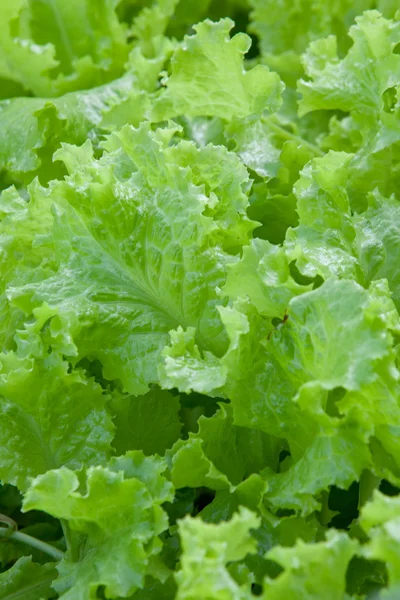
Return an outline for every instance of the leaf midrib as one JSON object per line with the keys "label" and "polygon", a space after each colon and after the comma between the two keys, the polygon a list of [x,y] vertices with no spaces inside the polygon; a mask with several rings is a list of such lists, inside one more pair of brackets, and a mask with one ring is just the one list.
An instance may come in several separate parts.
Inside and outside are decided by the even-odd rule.
{"label": "leaf midrib", "polygon": [[[175,314],[169,305],[166,309],[161,303],[161,298],[156,292],[153,286],[145,287],[145,283],[142,279],[139,284],[128,265],[121,262],[112,252],[109,248],[105,248],[88,228],[81,215],[71,204],[70,207],[78,220],[87,237],[97,246],[102,254],[105,258],[105,263],[109,262],[115,265],[115,270],[120,280],[128,282],[136,293],[136,297],[130,298],[118,298],[114,301],[103,302],[100,304],[123,303],[142,303],[154,309],[165,316],[171,323],[171,329],[180,325],[186,329],[190,324],[186,322],[183,313]],[[111,268],[109,272],[114,272]]]}

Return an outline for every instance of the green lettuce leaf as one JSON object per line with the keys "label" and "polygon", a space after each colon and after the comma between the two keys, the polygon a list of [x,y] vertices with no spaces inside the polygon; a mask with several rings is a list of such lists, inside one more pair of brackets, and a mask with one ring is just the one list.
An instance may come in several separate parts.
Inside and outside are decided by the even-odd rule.
{"label": "green lettuce leaf", "polygon": [[209,144],[204,147],[197,148],[193,143],[184,141],[166,148],[165,153],[168,162],[190,170],[195,184],[200,186],[204,185],[206,194],[210,201],[205,214],[213,218],[214,222],[218,225],[218,229],[215,233],[215,239],[227,252],[235,252],[247,243],[256,224],[248,219],[246,211],[249,204],[248,195],[251,185],[248,172],[245,167],[235,154],[226,150],[223,146],[217,146]]}
{"label": "green lettuce leaf", "polygon": [[357,541],[351,539],[344,533],[333,531],[328,533],[326,541],[315,544],[306,544],[300,540],[291,548],[276,547],[268,553],[268,557],[276,562],[285,570],[274,580],[268,579],[264,580],[264,596],[266,600],[285,597],[293,597],[312,599],[316,600],[322,597],[332,600],[340,600],[345,597],[346,581],[346,571],[351,558],[357,551]]}
{"label": "green lettuce leaf", "polygon": [[[58,566],[59,576],[52,586],[65,599],[84,600],[94,593],[103,585],[106,595],[113,597],[125,597],[143,587],[145,575],[148,571],[151,558],[159,553],[162,545],[157,536],[168,527],[166,517],[161,505],[172,498],[172,487],[162,475],[166,465],[154,458],[146,458],[139,452],[133,452],[112,460],[107,468],[98,466],[87,469],[85,475],[74,472],[66,468],[51,470],[33,480],[25,496],[23,507],[24,511],[41,510],[66,521],[71,532],[71,543],[68,554]],[[84,493],[79,485],[84,485]]]}
{"label": "green lettuce leaf", "polygon": [[400,284],[398,275],[400,183],[400,15],[398,0],[264,0],[4,0],[0,7],[0,521],[0,598],[106,600],[249,600],[253,598],[359,600],[399,597],[400,401]]}
{"label": "green lettuce leaf", "polygon": [[176,586],[175,581],[171,578],[163,583],[154,579],[150,577],[146,580],[145,585],[143,590],[139,590],[132,596],[130,600],[174,600],[176,596]]}
{"label": "green lettuce leaf", "polygon": [[306,50],[309,43],[316,39],[325,37],[330,34],[336,36],[339,49],[341,54],[348,50],[350,43],[348,35],[348,29],[353,23],[356,16],[371,8],[376,8],[387,17],[392,18],[398,8],[396,2],[383,0],[376,2],[369,0],[343,0],[331,3],[324,0],[301,0],[295,3],[288,0],[249,0],[252,9],[250,31],[258,36],[262,60],[280,74],[288,85],[295,86],[297,79],[303,75],[301,66],[300,55]]}
{"label": "green lettuce leaf", "polygon": [[336,109],[350,114],[354,123],[350,127],[361,135],[362,142],[352,164],[350,186],[352,205],[358,210],[365,210],[365,195],[377,186],[385,196],[397,191],[400,132],[398,125],[398,91],[396,100],[396,91],[400,84],[399,72],[400,68],[400,58],[395,49],[400,40],[400,22],[383,19],[381,14],[375,11],[369,11],[356,19],[356,24],[351,28],[349,33],[354,43],[342,60],[338,59],[336,38],[333,36],[313,42],[303,57],[308,80],[299,80],[298,90],[302,95],[299,107],[301,116],[310,111]]}
{"label": "green lettuce leaf", "polygon": [[304,58],[306,72],[312,81],[301,81],[298,88],[302,96],[299,111],[303,114],[311,110],[334,108],[350,112],[374,120],[383,108],[383,95],[386,90],[396,84],[396,75],[400,62],[400,58],[393,50],[399,41],[400,31],[399,23],[384,19],[378,11],[370,11],[355,20],[357,24],[351,28],[349,33],[354,43],[343,60],[338,60],[335,37],[331,37],[313,42],[310,46]]}
{"label": "green lettuce leaf", "polygon": [[285,249],[275,246],[264,240],[254,239],[250,245],[243,248],[241,259],[228,267],[228,274],[226,282],[223,288],[223,293],[228,295],[231,300],[237,300],[245,295],[257,309],[261,315],[272,318],[277,317],[283,319],[290,300],[295,296],[309,290],[310,286],[299,285],[293,278],[290,272],[290,266]]}
{"label": "green lettuce leaf", "polygon": [[[0,355],[0,441],[2,448],[0,464],[0,477],[3,482],[12,483],[22,490],[27,489],[29,478],[65,465],[73,469],[78,469],[87,465],[104,463],[110,454],[113,430],[111,420],[105,408],[106,399],[100,386],[93,381],[86,378],[83,372],[77,371],[69,372],[69,366],[58,354],[53,353],[43,360],[22,359],[12,353]],[[17,460],[18,469],[14,469]]]}
{"label": "green lettuce leaf", "polygon": [[165,34],[168,25],[176,10],[179,0],[159,0],[151,3],[151,6],[144,6],[137,16],[134,19],[130,28],[130,34],[135,40],[137,45],[143,52],[147,56],[154,54],[158,39]]}
{"label": "green lettuce leaf", "polygon": [[26,89],[39,96],[57,96],[68,91],[97,86],[121,75],[128,56],[129,48],[126,37],[126,28],[119,22],[115,11],[116,3],[109,0],[105,0],[100,3],[92,0],[73,0],[67,4],[59,0],[20,0],[16,2],[4,1],[0,9],[0,20],[2,27],[0,50],[0,77],[18,82]]}
{"label": "green lettuce leaf", "polygon": [[17,598],[22,598],[25,600],[46,600],[54,597],[54,590],[51,588],[53,580],[56,578],[57,574],[54,564],[50,563],[42,565],[32,562],[30,557],[21,557],[10,569],[5,572],[0,574],[0,592],[2,600],[11,600]]}
{"label": "green lettuce leaf", "polygon": [[110,82],[89,89],[73,91],[56,98],[14,98],[0,102],[0,121],[2,125],[0,136],[0,189],[14,183],[19,186],[27,185],[37,174],[43,184],[54,178],[62,178],[67,172],[60,161],[53,160],[53,154],[63,143],[83,144],[88,138],[92,141],[99,155],[100,151],[99,145],[106,134],[119,128],[128,123],[137,126],[146,116],[150,108],[152,94],[157,90],[159,74],[176,44],[167,38],[158,36],[153,43],[154,48],[150,56],[145,55],[138,44],[130,52],[126,65],[126,72],[120,77]]}
{"label": "green lettuce leaf", "polygon": [[[335,413],[335,390],[356,391],[377,379],[378,360],[390,356],[392,339],[388,329],[389,324],[382,314],[386,303],[372,294],[368,294],[351,281],[329,281],[316,290],[293,299],[289,311],[289,319],[271,336],[270,351],[282,368],[287,361],[284,369],[298,390],[294,399],[298,405],[317,426],[315,437],[298,459],[283,474],[273,475],[270,479],[269,500],[275,506],[284,504],[310,511],[315,502],[310,498],[329,486],[330,481],[341,487],[347,487],[353,480],[357,480],[363,469],[368,467],[371,462],[371,456],[366,443],[373,430],[350,410],[345,420]],[[297,454],[299,438],[298,434],[290,444],[293,459]],[[348,331],[353,332],[350,339]]]}
{"label": "green lettuce leaf", "polygon": [[284,506],[310,512],[318,507],[318,494],[332,483],[346,488],[373,461],[367,443],[374,426],[350,412],[346,419],[338,419],[330,406],[335,390],[343,389],[355,392],[378,378],[378,361],[391,355],[392,338],[388,329],[392,324],[392,306],[384,290],[369,294],[352,281],[330,280],[319,288],[294,298],[289,302],[288,319],[272,331],[264,325],[245,303],[241,309],[219,308],[231,339],[227,353],[219,360],[209,354],[200,355],[192,341],[188,345],[189,331],[185,340],[174,336],[171,348],[165,351],[165,383],[181,386],[187,391],[187,380],[196,391],[224,395],[232,401],[234,420],[237,425],[258,429],[288,441],[292,457],[289,468],[282,473],[269,473],[268,501],[275,509]]}
{"label": "green lettuce leaf", "polygon": [[352,154],[331,152],[321,158],[315,158],[306,165],[294,187],[294,192],[297,198],[297,212],[299,216],[299,226],[293,230],[288,230],[285,242],[289,260],[296,260],[296,266],[304,276],[312,278],[319,275],[326,279],[332,276],[353,279],[362,283],[363,279],[357,256],[355,228],[352,222],[350,205],[346,189],[350,163]]}
{"label": "green lettuce leaf", "polygon": [[48,89],[49,80],[48,72],[56,68],[58,64],[55,57],[55,48],[50,45],[37,45],[32,38],[21,39],[19,35],[13,35],[11,28],[19,20],[20,12],[27,7],[27,2],[23,0],[14,1],[6,0],[1,4],[0,13],[1,32],[0,59],[0,75],[3,81],[17,83],[16,91],[21,91],[23,96],[24,87],[30,90],[36,89],[39,93]]}
{"label": "green lettuce leaf", "polygon": [[356,230],[358,250],[360,263],[365,274],[366,283],[383,278],[387,279],[396,307],[400,308],[400,283],[396,260],[397,249],[399,245],[399,224],[400,220],[399,203],[394,197],[384,198],[378,193],[368,196],[368,210],[354,218],[354,226]]}
{"label": "green lettuce leaf", "polygon": [[17,98],[0,103],[0,120],[5,125],[1,128],[0,139],[0,168],[5,185],[13,183],[26,186],[37,174],[43,184],[51,179],[60,178],[67,173],[60,162],[53,162],[53,153],[62,146],[60,142],[82,144],[89,138],[97,146],[103,134],[128,122],[136,126],[143,119],[148,103],[147,95],[138,88],[135,76],[128,74],[113,82],[92,90],[70,93],[53,100],[34,98]]}
{"label": "green lettuce leaf", "polygon": [[[16,307],[11,305],[6,293],[8,286],[19,281],[27,282],[31,279],[39,279],[53,273],[56,267],[54,249],[50,243],[47,247],[38,241],[48,233],[52,218],[49,205],[40,206],[33,200],[28,203],[16,189],[11,187],[0,195],[0,237],[1,241],[0,266],[0,315],[0,345],[2,351],[15,349],[15,341],[16,331],[23,326],[25,315]],[[41,322],[43,326],[50,314]],[[25,258],[21,262],[21,257]]]}
{"label": "green lettuce leaf", "polygon": [[[293,188],[294,184],[299,178],[300,172],[309,160],[320,154],[319,149],[299,137],[298,133],[294,133],[277,124],[270,117],[267,129],[269,139],[272,133],[273,142],[279,149],[279,162],[274,177],[270,179],[265,178],[253,185],[248,212],[248,216],[260,223],[260,227],[255,230],[254,235],[277,245],[283,242],[289,227],[294,227],[298,226],[297,201]],[[239,146],[238,152],[251,169],[252,165],[247,159],[247,154],[243,157]],[[258,153],[252,153],[253,160],[257,160]]]}
{"label": "green lettuce leaf", "polygon": [[157,369],[161,352],[168,341],[168,332],[180,325],[196,327],[198,339],[204,341],[205,348],[214,349],[218,354],[224,347],[224,332],[216,308],[216,287],[223,282],[226,260],[220,249],[207,247],[207,238],[216,228],[212,218],[203,215],[208,201],[202,189],[192,183],[190,172],[165,161],[163,150],[157,139],[145,125],[138,130],[126,128],[115,136],[116,143],[122,143],[129,157],[129,162],[117,148],[96,161],[89,143],[80,148],[66,147],[56,156],[64,161],[71,175],[64,181],[52,183],[48,191],[35,187],[35,203],[47,206],[49,195],[56,206],[50,240],[58,261],[58,271],[52,276],[22,287],[14,286],[9,295],[18,306],[28,314],[45,301],[60,316],[71,333],[78,348],[78,358],[87,357],[101,361],[105,379],[120,379],[128,392],[137,394],[146,393],[149,384],[158,382]]}
{"label": "green lettuce leaf", "polygon": [[[363,553],[366,557],[382,561],[387,565],[389,580],[389,590],[395,594],[398,590],[400,586],[399,568],[400,566],[400,548],[398,531],[400,522],[400,501],[399,497],[388,497],[375,490],[372,500],[363,507],[360,522],[363,529],[368,533],[370,540],[362,549]],[[382,598],[391,598],[390,593],[382,593]]]}
{"label": "green lettuce leaf", "polygon": [[184,114],[191,116],[216,116],[228,120],[234,117],[243,118],[253,114],[258,114],[265,110],[275,111],[279,106],[282,87],[279,77],[261,65],[247,72],[243,68],[243,55],[248,51],[250,44],[249,37],[241,33],[229,40],[229,33],[234,23],[228,18],[215,23],[207,20],[195,26],[195,35],[186,37],[181,47],[176,50],[171,61],[171,73],[164,82],[166,89],[162,91],[153,108],[152,120],[156,122]]}
{"label": "green lettuce leaf", "polygon": [[246,509],[241,509],[230,521],[219,525],[207,524],[198,519],[187,517],[179,523],[179,530],[183,551],[181,561],[181,569],[175,574],[178,585],[177,600],[188,600],[207,597],[215,599],[232,598],[232,600],[242,600],[251,598],[250,590],[238,585],[229,573],[226,567],[228,562],[237,561],[243,558],[249,553],[254,553],[256,549],[256,542],[250,533],[250,529],[256,529],[259,525],[259,519],[251,512]]}
{"label": "green lettuce leaf", "polygon": [[[167,454],[171,472],[171,479],[176,488],[205,486],[214,489],[230,488],[232,492],[243,481],[252,475],[258,473],[267,466],[277,468],[279,454],[283,447],[281,441],[260,431],[234,425],[232,410],[230,405],[221,404],[220,408],[214,416],[209,418],[201,417],[198,422],[199,429],[197,433],[189,433],[189,440],[179,440]],[[254,478],[253,483],[257,486],[260,482]]]}
{"label": "green lettuce leaf", "polygon": [[243,120],[232,120],[227,126],[225,130],[225,136],[228,141],[245,165],[259,176],[268,180],[277,176],[279,171],[280,163],[280,150],[275,140],[274,135],[275,131],[271,127],[271,122],[265,118],[258,118],[251,121],[247,119]]}
{"label": "green lettuce leaf", "polygon": [[352,213],[347,186],[352,163],[352,155],[342,152],[330,152],[322,158],[315,158],[306,165],[294,187],[294,191],[297,197],[297,210],[299,217],[299,226],[288,230],[284,244],[288,261],[295,260],[297,269],[306,277],[314,278],[318,275],[326,279],[330,277],[351,278],[366,286],[380,279],[387,278],[396,306],[399,302],[398,278],[395,261],[397,244],[398,202],[394,197],[384,198],[377,189],[366,197],[368,209],[359,215]]}
{"label": "green lettuce leaf", "polygon": [[179,415],[180,407],[179,396],[175,396],[168,392],[154,388],[144,395],[138,397],[126,396],[115,393],[112,402],[111,410],[114,414],[113,421],[116,429],[113,445],[118,455],[124,454],[127,450],[142,450],[145,455],[157,454],[162,455],[179,439],[182,427]]}

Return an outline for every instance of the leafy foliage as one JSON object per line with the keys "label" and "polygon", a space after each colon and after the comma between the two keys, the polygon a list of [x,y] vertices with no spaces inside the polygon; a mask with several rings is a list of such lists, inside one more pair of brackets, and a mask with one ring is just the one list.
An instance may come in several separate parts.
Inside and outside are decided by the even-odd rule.
{"label": "leafy foliage", "polygon": [[3,0],[0,15],[0,597],[33,600],[122,600],[202,600],[398,598],[400,591],[400,375],[399,371],[400,307],[400,22],[397,1],[347,0],[200,0]]}

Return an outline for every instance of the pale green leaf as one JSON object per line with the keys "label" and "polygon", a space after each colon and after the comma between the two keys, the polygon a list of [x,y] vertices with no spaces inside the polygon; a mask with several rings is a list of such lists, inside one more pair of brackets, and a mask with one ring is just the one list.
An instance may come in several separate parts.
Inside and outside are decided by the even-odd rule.
{"label": "pale green leaf", "polygon": [[351,539],[344,533],[333,531],[327,535],[327,540],[316,544],[306,544],[300,540],[291,548],[276,547],[268,553],[268,558],[277,562],[285,570],[274,580],[267,579],[264,583],[264,593],[263,598],[272,600],[292,597],[301,600],[318,600],[323,597],[329,600],[343,600],[346,587],[346,571],[350,560],[357,550],[358,543]]}
{"label": "pale green leaf", "polygon": [[250,530],[259,527],[259,519],[249,510],[242,508],[230,521],[219,525],[207,524],[198,519],[187,517],[179,523],[179,530],[183,551],[181,562],[181,568],[176,575],[178,585],[177,600],[193,600],[207,597],[220,600],[241,600],[250,599],[251,594],[249,589],[241,588],[231,576],[226,567],[227,562],[240,560],[250,553],[254,553],[256,549],[255,539],[251,535]]}
{"label": "pale green leaf", "polygon": [[42,565],[32,562],[30,557],[21,557],[10,569],[0,574],[0,597],[4,600],[46,600],[54,597],[54,590],[51,588],[53,580],[57,577],[57,573],[54,564],[50,563]]}
{"label": "pale green leaf", "polygon": [[25,496],[23,508],[26,512],[33,509],[44,511],[67,522],[70,529],[80,535],[72,539],[75,546],[58,567],[59,577],[53,584],[58,593],[67,600],[85,600],[102,585],[109,597],[125,597],[143,587],[150,558],[161,550],[158,535],[167,528],[166,516],[160,505],[171,498],[171,485],[160,475],[166,467],[154,458],[144,458],[141,453],[131,453],[122,457],[112,460],[109,467],[90,467],[82,479],[83,491],[77,474],[65,468],[50,471],[33,480]]}
{"label": "pale green leaf", "polygon": [[103,464],[111,452],[111,443],[113,431],[112,423],[105,406],[106,400],[102,389],[93,380],[87,379],[82,371],[69,372],[69,365],[61,357],[54,353],[42,360],[21,359],[11,352],[0,356],[0,442],[2,449],[0,464],[0,477],[2,481],[16,485],[23,491],[27,488],[29,478],[64,465],[76,469],[92,464]]}
{"label": "pale green leaf", "polygon": [[230,39],[229,33],[234,23],[228,18],[215,23],[207,20],[195,26],[195,35],[186,37],[181,47],[176,50],[171,61],[171,73],[164,82],[166,88],[155,103],[152,113],[152,121],[161,121],[178,115],[201,116],[218,116],[228,120],[234,117],[242,118],[254,114],[258,114],[267,109],[274,111],[279,107],[282,85],[277,75],[260,65],[247,72],[243,68],[243,56],[250,47],[250,38],[242,32]]}

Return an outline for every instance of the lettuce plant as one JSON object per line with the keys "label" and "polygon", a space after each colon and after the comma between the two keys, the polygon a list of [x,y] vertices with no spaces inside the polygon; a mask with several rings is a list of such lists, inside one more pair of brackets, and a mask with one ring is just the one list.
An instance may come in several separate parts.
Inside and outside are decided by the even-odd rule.
{"label": "lettuce plant", "polygon": [[223,0],[1,0],[0,15],[0,598],[32,600],[248,600],[252,598],[305,600],[394,599],[400,597],[400,13],[395,0]]}

